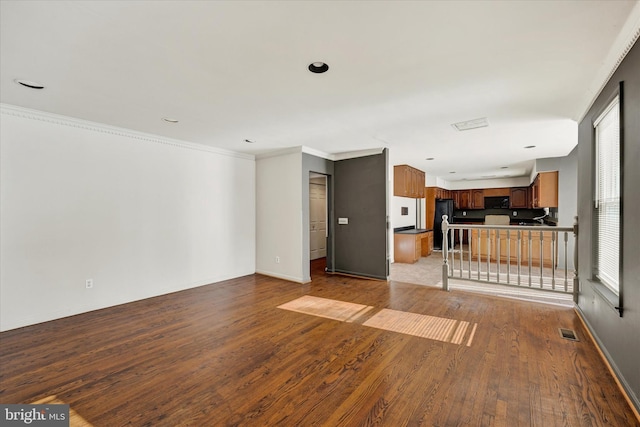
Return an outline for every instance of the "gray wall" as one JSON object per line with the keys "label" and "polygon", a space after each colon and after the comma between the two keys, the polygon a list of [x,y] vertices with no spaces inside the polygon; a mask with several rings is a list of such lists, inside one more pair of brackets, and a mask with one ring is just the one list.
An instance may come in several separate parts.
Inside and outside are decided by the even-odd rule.
{"label": "gray wall", "polygon": [[[579,269],[581,290],[578,303],[581,313],[638,409],[640,408],[640,313],[640,222],[637,218],[640,208],[640,113],[640,44],[636,43],[607,84],[579,126],[578,165],[578,212],[580,224],[579,245]],[[621,277],[624,312],[622,318],[614,307],[616,300],[612,301],[598,283],[592,280],[593,252],[594,242],[592,238],[593,227],[592,194],[594,179],[594,142],[593,121],[606,106],[616,91],[620,81],[624,81],[623,105],[621,110],[624,122],[623,128],[622,191],[622,203],[623,238],[621,258],[622,266]]]}
{"label": "gray wall", "polygon": [[[388,276],[387,199],[388,150],[385,149],[381,154],[339,161],[335,162],[334,184],[335,230],[334,263],[334,271],[386,280]],[[348,225],[338,225],[337,220],[342,217],[348,218]]]}
{"label": "gray wall", "polygon": [[334,162],[329,160],[311,155],[306,153],[302,153],[302,213],[303,265],[303,281],[308,283],[311,279],[310,274],[310,257],[309,248],[310,244],[309,239],[310,234],[309,225],[309,180],[310,172],[314,172],[327,175],[327,194],[328,224],[327,222],[329,240],[327,243],[327,253],[326,257],[327,269],[331,271],[333,268],[333,243],[332,239],[334,226],[333,215],[333,200],[332,202],[333,187]]}

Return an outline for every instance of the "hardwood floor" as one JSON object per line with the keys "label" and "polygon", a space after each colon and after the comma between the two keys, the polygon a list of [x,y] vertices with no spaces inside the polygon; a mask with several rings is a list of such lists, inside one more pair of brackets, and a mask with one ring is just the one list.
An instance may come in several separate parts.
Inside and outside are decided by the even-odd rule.
{"label": "hardwood floor", "polygon": [[[0,334],[0,403],[28,403],[54,396],[70,405],[78,416],[95,426],[224,426],[228,425],[337,426],[381,425],[390,426],[556,426],[635,426],[638,422],[572,309],[454,291],[449,293],[429,287],[325,275],[321,261],[313,262],[312,284],[302,285],[259,275],[250,276],[11,331]],[[479,324],[470,347],[363,326],[364,322],[384,308]],[[343,322],[276,308],[305,294],[375,307],[352,322]],[[560,339],[559,327],[576,330],[580,342]]]}

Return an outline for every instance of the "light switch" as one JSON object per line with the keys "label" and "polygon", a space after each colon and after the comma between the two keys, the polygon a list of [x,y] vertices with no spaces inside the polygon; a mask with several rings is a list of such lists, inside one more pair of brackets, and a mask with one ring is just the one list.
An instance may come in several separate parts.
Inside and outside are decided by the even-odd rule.
{"label": "light switch", "polygon": [[349,224],[348,223],[348,218],[338,218],[338,224],[345,225]]}

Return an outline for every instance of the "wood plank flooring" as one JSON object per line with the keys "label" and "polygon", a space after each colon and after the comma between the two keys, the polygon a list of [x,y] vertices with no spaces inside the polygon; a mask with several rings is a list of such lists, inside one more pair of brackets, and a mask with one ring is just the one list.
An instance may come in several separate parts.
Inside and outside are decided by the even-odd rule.
{"label": "wood plank flooring", "polygon": [[[448,293],[429,287],[325,275],[320,261],[312,264],[312,284],[302,285],[259,275],[254,275],[6,332],[0,334],[0,403],[28,403],[51,397],[67,403],[80,418],[94,426],[376,426],[637,426],[637,421],[572,309],[455,291]],[[363,326],[364,322],[383,308],[477,323],[472,345],[459,345]],[[305,294],[375,307],[351,323],[276,308]],[[580,342],[561,339],[558,327],[576,330]]]}

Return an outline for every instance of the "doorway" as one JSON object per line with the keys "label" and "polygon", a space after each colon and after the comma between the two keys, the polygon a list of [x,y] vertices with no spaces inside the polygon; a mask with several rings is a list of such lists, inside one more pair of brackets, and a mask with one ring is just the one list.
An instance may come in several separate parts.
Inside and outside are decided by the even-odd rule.
{"label": "doorway", "polygon": [[327,225],[328,220],[327,199],[327,176],[312,172],[311,171],[309,181],[309,227],[310,259],[311,263],[314,267],[325,268],[326,264],[328,230]]}

